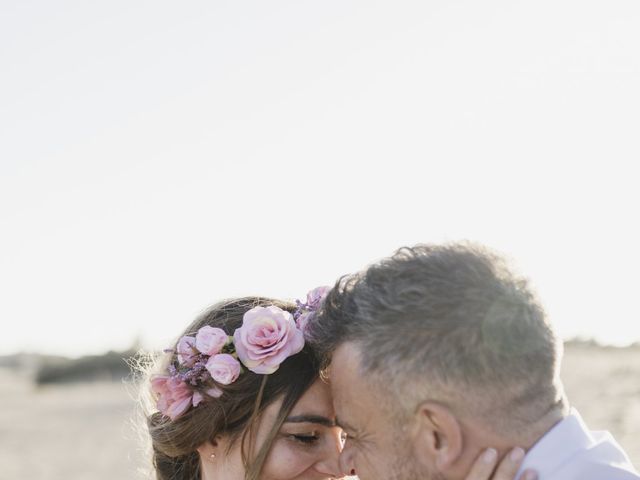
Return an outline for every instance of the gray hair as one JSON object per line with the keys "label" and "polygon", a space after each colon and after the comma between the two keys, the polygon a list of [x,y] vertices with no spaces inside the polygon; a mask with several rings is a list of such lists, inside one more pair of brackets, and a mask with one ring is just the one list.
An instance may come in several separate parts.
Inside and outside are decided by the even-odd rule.
{"label": "gray hair", "polygon": [[347,341],[358,347],[363,374],[386,389],[387,396],[407,414],[414,409],[419,401],[429,399],[444,402],[459,413],[483,417],[498,431],[509,432],[526,427],[549,412],[564,406],[564,397],[559,379],[561,346],[541,306],[527,280],[512,272],[504,258],[482,246],[468,243],[421,245],[403,248],[361,272],[341,278],[328,295],[323,308],[309,328],[309,336],[327,364],[333,351]]}

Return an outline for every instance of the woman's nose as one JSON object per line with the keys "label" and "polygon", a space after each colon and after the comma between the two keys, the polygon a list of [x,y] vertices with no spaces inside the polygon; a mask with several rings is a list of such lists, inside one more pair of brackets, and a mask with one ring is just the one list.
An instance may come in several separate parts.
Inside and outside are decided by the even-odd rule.
{"label": "woman's nose", "polygon": [[323,453],[323,457],[316,465],[316,469],[323,474],[333,478],[341,478],[342,476],[340,465],[340,456],[344,442],[342,436],[342,431],[332,432],[332,433],[332,434],[327,442]]}

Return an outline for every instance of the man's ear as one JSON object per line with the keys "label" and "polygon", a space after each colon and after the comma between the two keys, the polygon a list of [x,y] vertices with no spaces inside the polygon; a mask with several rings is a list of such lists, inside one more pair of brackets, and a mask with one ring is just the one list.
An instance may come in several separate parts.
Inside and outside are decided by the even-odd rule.
{"label": "man's ear", "polygon": [[458,420],[448,408],[436,402],[424,402],[418,406],[415,413],[413,433],[413,446],[416,459],[430,469],[434,467],[441,472],[448,470],[461,456],[463,449],[463,439],[461,426]]}

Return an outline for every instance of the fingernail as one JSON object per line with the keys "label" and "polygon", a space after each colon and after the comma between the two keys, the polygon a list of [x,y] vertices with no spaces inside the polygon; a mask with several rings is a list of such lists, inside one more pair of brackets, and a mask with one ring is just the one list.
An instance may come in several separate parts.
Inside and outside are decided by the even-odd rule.
{"label": "fingernail", "polygon": [[490,448],[486,450],[482,456],[483,463],[490,464],[494,463],[497,458],[497,452],[494,448]]}
{"label": "fingernail", "polygon": [[524,457],[524,453],[525,454],[523,449],[519,447],[515,447],[510,454],[510,460],[515,463],[516,463],[520,462]]}
{"label": "fingernail", "polygon": [[538,476],[536,472],[532,470],[527,470],[522,477],[522,480],[537,480],[538,478]]}

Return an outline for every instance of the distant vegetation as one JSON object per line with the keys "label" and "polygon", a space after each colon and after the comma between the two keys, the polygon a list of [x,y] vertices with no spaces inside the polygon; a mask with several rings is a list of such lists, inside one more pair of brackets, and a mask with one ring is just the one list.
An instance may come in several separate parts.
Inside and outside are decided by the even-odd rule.
{"label": "distant vegetation", "polygon": [[564,341],[565,346],[570,347],[597,348],[603,349],[620,350],[628,348],[633,349],[640,349],[640,341],[635,341],[637,342],[631,344],[627,347],[620,347],[609,345],[604,345],[594,339],[590,337],[574,337]]}
{"label": "distant vegetation", "polygon": [[80,382],[102,380],[119,381],[131,375],[130,366],[136,357],[136,350],[131,349],[123,352],[111,351],[102,355],[85,356],[75,359],[71,359],[64,357],[33,354],[19,354],[7,356],[0,356],[0,367],[21,371],[32,378],[37,385],[60,383]]}
{"label": "distant vegetation", "polygon": [[135,355],[134,351],[119,352],[111,351],[103,355],[95,356],[87,356],[76,359],[65,359],[61,361],[51,362],[43,362],[37,369],[34,380],[36,384],[41,385],[55,383],[61,383],[98,380],[109,380],[114,381],[123,379],[130,375],[130,361]]}
{"label": "distant vegetation", "polygon": [[32,371],[43,363],[58,363],[67,360],[65,357],[25,353],[16,354],[4,356],[0,356],[0,367],[17,370],[26,371]]}

